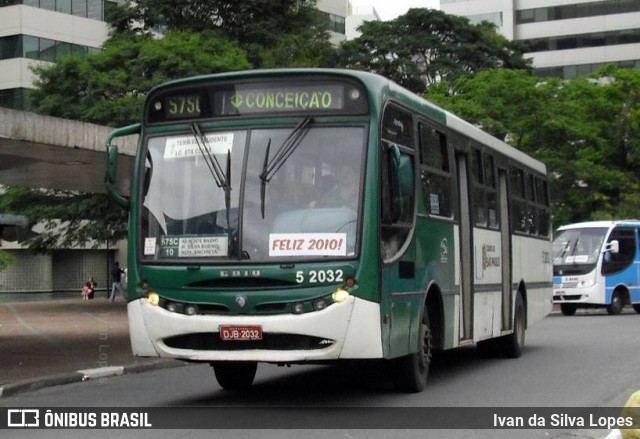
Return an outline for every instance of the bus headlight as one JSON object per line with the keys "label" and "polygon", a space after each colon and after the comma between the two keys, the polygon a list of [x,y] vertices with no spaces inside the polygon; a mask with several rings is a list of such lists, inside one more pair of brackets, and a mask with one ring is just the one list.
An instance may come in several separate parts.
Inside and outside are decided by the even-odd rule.
{"label": "bus headlight", "polygon": [[347,289],[340,288],[332,293],[332,299],[334,303],[342,303],[346,302],[349,298],[350,297],[350,293]]}
{"label": "bus headlight", "polygon": [[160,297],[157,293],[153,292],[147,294],[146,298],[149,304],[153,306],[158,306],[160,301]]}

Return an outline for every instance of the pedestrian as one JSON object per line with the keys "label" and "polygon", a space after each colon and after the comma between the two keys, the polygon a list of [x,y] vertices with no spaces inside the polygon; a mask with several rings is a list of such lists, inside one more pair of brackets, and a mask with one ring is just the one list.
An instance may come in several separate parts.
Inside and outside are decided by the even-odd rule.
{"label": "pedestrian", "polygon": [[87,283],[89,287],[89,290],[88,299],[93,299],[95,296],[96,289],[97,287],[97,283],[94,279],[93,277],[90,277],[88,282]]}
{"label": "pedestrian", "polygon": [[87,283],[84,283],[81,290],[82,300],[89,300],[89,293],[90,287],[89,282],[85,282]]}
{"label": "pedestrian", "polygon": [[116,261],[112,270],[111,269],[112,286],[111,293],[109,299],[113,302],[115,299],[117,293],[119,290],[122,294],[121,280],[121,276],[126,272],[120,268],[119,264],[120,263]]}

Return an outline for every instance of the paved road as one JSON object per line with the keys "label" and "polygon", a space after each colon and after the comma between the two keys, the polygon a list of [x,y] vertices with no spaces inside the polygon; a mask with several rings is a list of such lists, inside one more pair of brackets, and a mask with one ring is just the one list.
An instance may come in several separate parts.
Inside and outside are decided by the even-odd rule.
{"label": "paved road", "polygon": [[104,298],[82,301],[75,295],[72,299],[43,300],[32,300],[8,303],[0,301],[0,395],[5,396],[21,391],[48,385],[81,380],[84,373],[79,371],[92,371],[110,368],[120,369],[121,373],[173,363],[166,360],[136,358],[131,354],[125,301],[121,299],[111,302]]}

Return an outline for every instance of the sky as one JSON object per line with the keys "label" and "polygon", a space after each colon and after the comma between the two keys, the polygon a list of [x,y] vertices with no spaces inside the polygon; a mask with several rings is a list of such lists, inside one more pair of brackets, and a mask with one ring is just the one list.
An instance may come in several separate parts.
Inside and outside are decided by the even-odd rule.
{"label": "sky", "polygon": [[408,9],[413,8],[425,7],[435,9],[439,9],[440,0],[351,0],[352,6],[373,6],[376,10],[383,21],[390,20],[406,13]]}

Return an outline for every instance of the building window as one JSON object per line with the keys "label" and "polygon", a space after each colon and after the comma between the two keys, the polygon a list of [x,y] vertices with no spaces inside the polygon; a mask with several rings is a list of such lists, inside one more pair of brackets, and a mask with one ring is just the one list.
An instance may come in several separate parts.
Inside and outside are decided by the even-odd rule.
{"label": "building window", "polygon": [[467,16],[471,24],[478,24],[484,21],[486,21],[495,25],[498,27],[502,27],[504,23],[503,22],[503,16],[502,12],[497,12],[493,13],[488,13],[475,15],[471,15]]}
{"label": "building window", "polygon": [[16,58],[25,58],[50,62],[56,62],[62,57],[71,55],[84,56],[88,53],[93,53],[98,52],[102,49],[97,48],[82,46],[74,44],[26,35],[11,35],[13,36],[0,37],[0,60]]}
{"label": "building window", "polygon": [[640,2],[637,0],[608,0],[586,3],[574,4],[559,6],[520,10],[516,12],[516,24],[523,24],[539,22],[581,18],[606,15],[627,13],[640,11]]}
{"label": "building window", "polygon": [[591,74],[608,65],[614,65],[620,68],[640,68],[640,59],[636,60],[629,60],[616,62],[587,64],[578,65],[562,66],[546,68],[540,68],[533,70],[537,77],[556,77],[566,79],[570,79]]}
{"label": "building window", "polygon": [[640,28],[605,32],[601,32],[586,34],[567,35],[556,37],[525,40],[520,40],[524,43],[528,45],[528,52],[539,52],[596,47],[638,43],[640,42]]}
{"label": "building window", "polygon": [[[58,12],[92,19],[102,21],[106,21],[106,15],[118,2],[111,0],[0,0],[0,7],[19,4]],[[343,28],[344,26],[344,17],[343,19]]]}
{"label": "building window", "polygon": [[28,105],[27,96],[28,90],[24,88],[16,88],[14,89],[6,89],[0,90],[0,107],[8,108],[22,111],[30,109]]}
{"label": "building window", "polygon": [[345,21],[346,23],[345,17],[340,16],[324,12],[321,11],[326,20],[328,24],[329,30],[338,33],[342,34],[346,34],[346,26]]}

